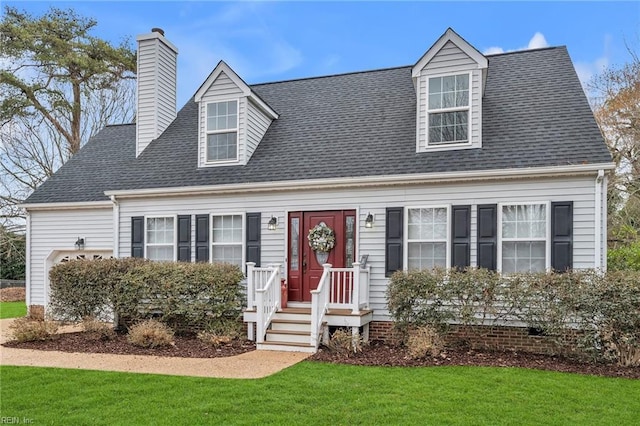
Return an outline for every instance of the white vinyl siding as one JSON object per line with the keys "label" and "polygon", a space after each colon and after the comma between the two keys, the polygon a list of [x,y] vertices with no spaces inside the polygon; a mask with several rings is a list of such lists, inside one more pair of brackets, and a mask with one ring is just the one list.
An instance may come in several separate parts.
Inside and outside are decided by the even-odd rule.
{"label": "white vinyl siding", "polygon": [[406,234],[405,241],[405,264],[408,269],[422,269],[445,268],[449,266],[449,207],[436,207],[416,208],[410,207],[405,209]]}
{"label": "white vinyl siding", "polygon": [[79,252],[74,244],[78,237],[85,238],[85,247],[83,251],[88,253],[96,250],[109,253],[113,248],[113,214],[111,208],[103,208],[99,209],[31,211],[30,243],[29,264],[30,271],[28,287],[30,292],[30,303],[34,305],[46,305],[46,300],[48,277],[48,259],[53,260],[62,252],[74,253]]}
{"label": "white vinyl siding", "polygon": [[247,120],[246,141],[244,157],[247,163],[257,148],[258,145],[264,136],[272,121],[272,120],[263,113],[252,101],[247,103]]}
{"label": "white vinyl siding", "polygon": [[138,52],[137,94],[136,141],[136,155],[140,154],[152,140],[156,139],[169,125],[176,118],[176,91],[177,53],[158,38],[150,38],[139,41]]}
{"label": "white vinyl siding", "polygon": [[[594,222],[595,197],[594,176],[583,177],[536,179],[517,179],[468,183],[417,185],[397,185],[374,188],[364,188],[325,190],[277,191],[214,195],[182,196],[120,200],[120,256],[130,256],[131,217],[148,215],[213,214],[237,214],[241,212],[261,212],[261,264],[266,265],[271,263],[284,264],[286,256],[287,211],[311,211],[357,209],[356,244],[356,258],[368,253],[368,263],[371,268],[371,302],[375,320],[387,320],[385,291],[389,280],[384,276],[385,260],[385,212],[387,207],[442,206],[444,202],[450,205],[471,205],[471,266],[476,265],[477,204],[508,204],[527,203],[537,200],[574,201],[574,255],[573,260],[574,268],[589,268],[594,266],[595,245]],[[272,215],[277,217],[278,225],[275,231],[267,231],[267,224]],[[374,224],[372,229],[364,228],[364,221],[370,211],[374,217]],[[303,235],[308,231],[300,229]]]}
{"label": "white vinyl siding", "polygon": [[212,246],[210,254],[212,263],[230,263],[238,266],[242,270],[244,270],[244,214],[231,214],[229,215],[211,215],[211,242]]}
{"label": "white vinyl siding", "polygon": [[145,258],[156,261],[176,261],[176,218],[172,216],[164,217],[145,217]]}
{"label": "white vinyl siding", "polygon": [[[416,82],[418,91],[417,120],[417,152],[423,152],[441,150],[476,148],[482,148],[482,71],[478,68],[478,64],[453,43],[449,40],[423,69]],[[463,144],[449,144],[429,145],[428,141],[429,79],[435,77],[460,75],[458,74],[469,74],[469,109],[467,142]]]}

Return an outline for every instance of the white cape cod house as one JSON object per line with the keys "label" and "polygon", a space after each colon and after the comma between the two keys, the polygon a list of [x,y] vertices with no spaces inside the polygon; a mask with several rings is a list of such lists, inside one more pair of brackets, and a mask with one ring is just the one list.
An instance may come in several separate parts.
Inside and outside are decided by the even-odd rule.
{"label": "white cape cod house", "polygon": [[[507,272],[606,267],[606,175],[613,165],[565,47],[556,47],[485,56],[449,28],[414,65],[249,86],[222,60],[190,100],[176,114],[176,48],[159,29],[138,37],[138,123],[104,127],[83,149],[30,196],[23,206],[28,213],[27,302],[31,310],[45,310],[49,299],[48,269],[64,259],[137,256],[156,260],[235,263],[247,272],[248,305],[244,317],[260,347],[315,351],[324,325],[358,327],[375,338],[390,330],[385,294],[390,274],[400,269],[465,266],[481,267]],[[322,222],[335,236],[328,253],[310,248],[308,233]],[[287,309],[281,301],[281,279],[286,283]]]}

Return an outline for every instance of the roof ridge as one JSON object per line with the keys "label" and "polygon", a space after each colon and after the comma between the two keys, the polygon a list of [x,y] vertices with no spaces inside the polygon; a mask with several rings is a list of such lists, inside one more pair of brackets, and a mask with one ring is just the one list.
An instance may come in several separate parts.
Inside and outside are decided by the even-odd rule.
{"label": "roof ridge", "polygon": [[398,66],[381,68],[368,70],[354,71],[310,77],[303,77],[295,78],[284,80],[252,84],[248,85],[251,87],[269,85],[273,84],[286,83],[298,81],[318,79],[336,77],[350,75],[370,73],[380,72],[412,67],[412,65],[404,65],[402,66]]}
{"label": "roof ridge", "polygon": [[123,126],[127,126],[136,125],[135,121],[130,123],[126,123],[112,124],[106,124],[104,127],[104,128],[109,127]]}
{"label": "roof ridge", "polygon": [[486,54],[483,55],[487,57],[494,56],[500,56],[514,54],[518,54],[532,52],[536,51],[549,50],[561,48],[566,48],[565,44],[558,46],[550,46],[538,48],[529,49],[525,49],[510,51],[498,53]]}

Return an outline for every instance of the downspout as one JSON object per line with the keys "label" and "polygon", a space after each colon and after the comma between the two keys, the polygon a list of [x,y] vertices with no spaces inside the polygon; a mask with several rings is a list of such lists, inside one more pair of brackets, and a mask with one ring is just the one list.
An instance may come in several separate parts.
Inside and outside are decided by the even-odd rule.
{"label": "downspout", "polygon": [[114,195],[111,195],[110,198],[114,205],[113,208],[113,227],[114,231],[113,242],[113,258],[119,258],[119,236],[120,222],[119,224],[120,218],[120,207]]}
{"label": "downspout", "polygon": [[25,265],[25,274],[26,305],[28,309],[31,305],[31,216],[29,211],[27,209],[26,214],[26,232]]}
{"label": "downspout", "polygon": [[594,224],[595,240],[594,269],[603,269],[602,254],[603,253],[602,246],[602,231],[603,227],[602,223],[603,213],[602,209],[603,205],[603,192],[604,170],[600,169],[595,180],[595,215]]}

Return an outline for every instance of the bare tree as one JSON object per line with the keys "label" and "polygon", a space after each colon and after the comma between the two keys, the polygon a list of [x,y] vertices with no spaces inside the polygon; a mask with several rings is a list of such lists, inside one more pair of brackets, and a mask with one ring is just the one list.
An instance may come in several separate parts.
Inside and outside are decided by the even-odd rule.
{"label": "bare tree", "polygon": [[612,239],[627,241],[640,237],[640,58],[634,50],[628,47],[631,61],[619,67],[609,68],[598,75],[590,82],[589,89],[595,94],[592,99],[596,118],[617,167],[615,176],[611,179],[609,188],[610,220],[609,228]]}

